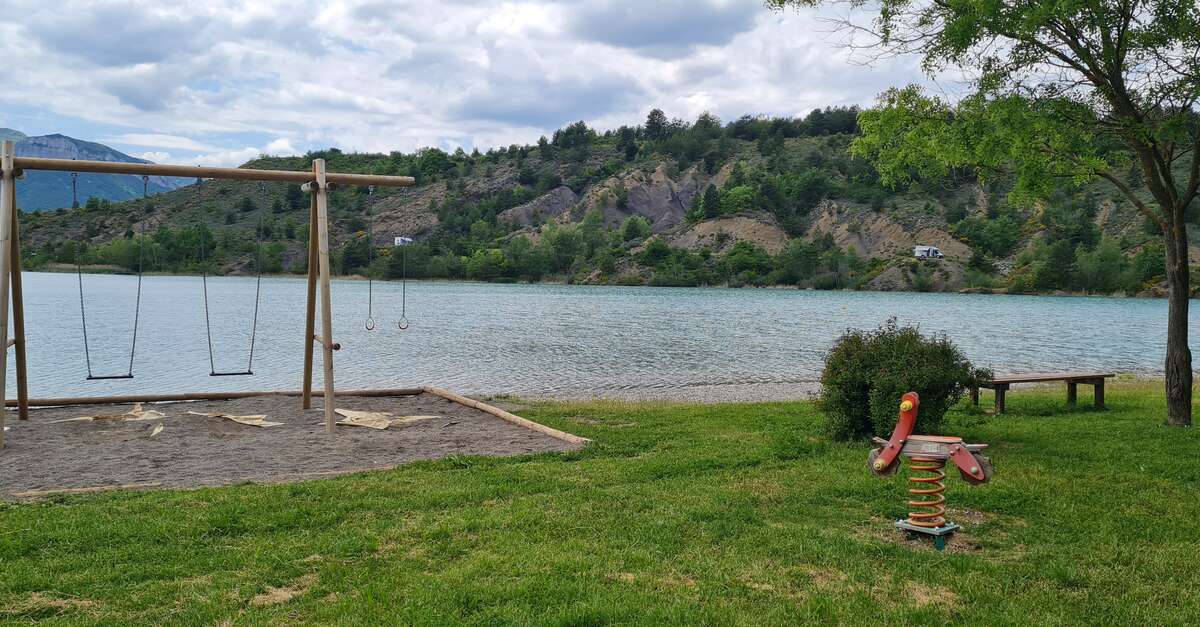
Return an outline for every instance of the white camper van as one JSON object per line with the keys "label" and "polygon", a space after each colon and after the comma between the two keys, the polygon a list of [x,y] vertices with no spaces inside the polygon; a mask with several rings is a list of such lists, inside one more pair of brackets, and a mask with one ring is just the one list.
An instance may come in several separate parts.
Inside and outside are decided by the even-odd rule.
{"label": "white camper van", "polygon": [[918,259],[943,259],[944,255],[937,247],[931,246],[916,246],[913,250],[914,257]]}

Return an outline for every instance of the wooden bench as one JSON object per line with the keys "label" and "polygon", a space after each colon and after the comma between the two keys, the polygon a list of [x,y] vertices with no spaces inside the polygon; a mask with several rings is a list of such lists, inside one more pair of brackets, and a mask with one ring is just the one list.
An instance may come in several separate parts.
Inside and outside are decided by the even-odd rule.
{"label": "wooden bench", "polygon": [[[1067,401],[1069,405],[1075,405],[1077,400],[1077,384],[1093,385],[1094,402],[1096,409],[1103,409],[1105,405],[1104,395],[1105,379],[1114,377],[1115,373],[1093,372],[1068,372],[1066,373],[1037,373],[999,376],[989,381],[981,383],[980,387],[993,389],[995,393],[995,414],[1003,413],[1005,409],[1005,396],[1011,384],[1065,381],[1067,386]],[[971,389],[971,402],[977,406],[979,402],[979,387]]]}

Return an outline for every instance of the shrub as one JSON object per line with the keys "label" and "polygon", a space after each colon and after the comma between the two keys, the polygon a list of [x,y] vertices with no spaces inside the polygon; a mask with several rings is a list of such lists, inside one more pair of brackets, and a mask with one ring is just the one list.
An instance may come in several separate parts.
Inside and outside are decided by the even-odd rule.
{"label": "shrub", "polygon": [[826,429],[831,437],[841,440],[869,437],[874,434],[886,437],[893,429],[897,420],[899,399],[906,391],[917,391],[921,400],[916,433],[936,434],[949,408],[959,401],[975,382],[992,376],[989,371],[974,368],[959,349],[942,333],[924,337],[914,326],[899,326],[893,317],[874,331],[849,330],[838,340],[827,356],[821,379],[822,388],[821,397]]}

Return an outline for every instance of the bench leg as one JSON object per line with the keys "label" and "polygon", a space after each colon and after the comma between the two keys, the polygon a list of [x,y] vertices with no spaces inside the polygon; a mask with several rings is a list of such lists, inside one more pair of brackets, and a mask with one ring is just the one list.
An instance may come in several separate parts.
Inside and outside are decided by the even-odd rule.
{"label": "bench leg", "polygon": [[1077,399],[1077,382],[1073,381],[1069,381],[1066,383],[1067,387],[1067,404],[1071,406],[1076,405]]}
{"label": "bench leg", "polygon": [[995,414],[1003,414],[1005,410],[1005,397],[1007,389],[1007,386],[998,385],[995,389]]}
{"label": "bench leg", "polygon": [[1105,409],[1105,379],[1099,379],[1093,384],[1094,392],[1094,404],[1096,409]]}
{"label": "bench leg", "polygon": [[979,406],[979,387],[972,387],[970,391],[970,395],[971,401],[973,406]]}

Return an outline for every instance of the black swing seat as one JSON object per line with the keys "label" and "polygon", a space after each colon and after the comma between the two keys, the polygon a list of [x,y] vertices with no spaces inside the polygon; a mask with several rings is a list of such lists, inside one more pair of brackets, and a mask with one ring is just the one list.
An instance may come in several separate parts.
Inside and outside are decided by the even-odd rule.
{"label": "black swing seat", "polygon": [[88,375],[85,380],[115,380],[132,379],[135,377],[131,374],[124,374],[120,375]]}
{"label": "black swing seat", "polygon": [[218,377],[223,376],[248,376],[254,374],[252,370],[245,370],[247,371],[227,372],[218,372],[214,371],[210,372],[210,376]]}

